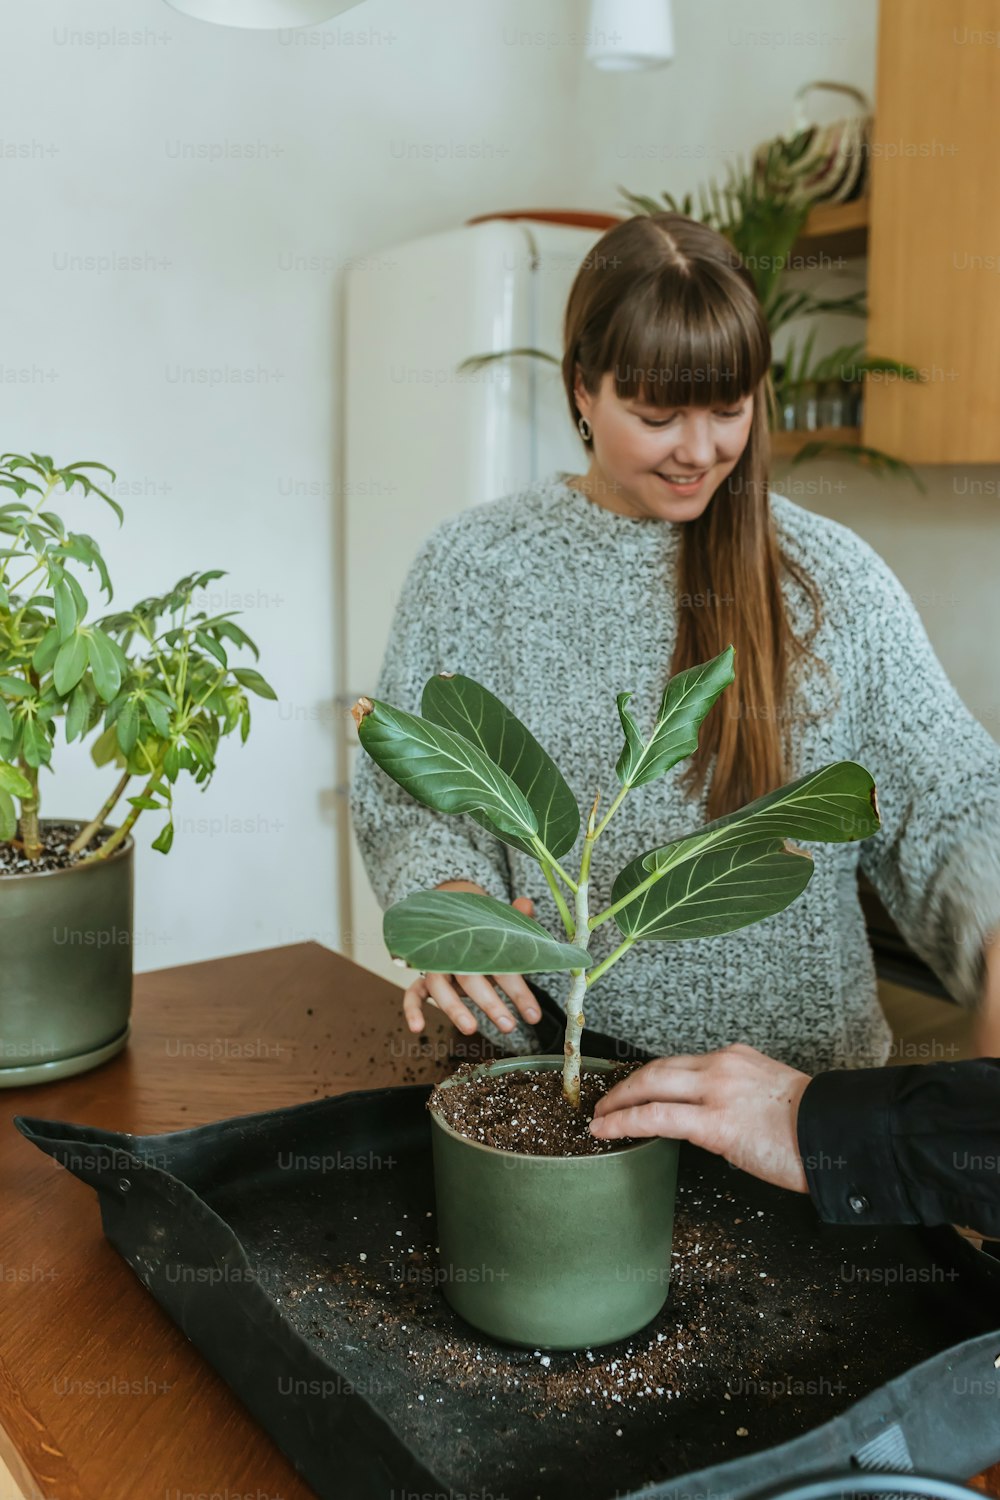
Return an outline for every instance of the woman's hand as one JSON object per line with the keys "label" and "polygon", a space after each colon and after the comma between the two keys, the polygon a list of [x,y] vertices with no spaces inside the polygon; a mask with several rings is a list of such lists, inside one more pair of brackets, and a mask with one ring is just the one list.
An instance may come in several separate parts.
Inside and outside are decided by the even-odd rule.
{"label": "woman's hand", "polygon": [[[541,1011],[526,981],[519,974],[478,975],[428,973],[420,976],[409,985],[403,996],[403,1009],[410,1031],[422,1032],[424,1028],[423,1004],[435,1005],[466,1035],[478,1030],[478,1020],[465,1002],[470,1001],[503,1031],[510,1032],[517,1023],[509,1007],[495,992],[494,983],[500,987],[526,1021],[534,1022],[540,1019]],[[480,885],[466,881],[452,881],[441,884],[438,889],[467,891],[487,895]],[[514,908],[529,916],[534,916],[534,905],[530,898],[518,897],[511,903]]]}
{"label": "woman's hand", "polygon": [[776,1185],[801,1192],[809,1191],[797,1143],[798,1105],[811,1077],[770,1058],[747,1045],[740,1043],[703,1055],[663,1057],[642,1066],[613,1087],[599,1101],[589,1130],[599,1139],[658,1136],[685,1139],[728,1160],[733,1165]]}

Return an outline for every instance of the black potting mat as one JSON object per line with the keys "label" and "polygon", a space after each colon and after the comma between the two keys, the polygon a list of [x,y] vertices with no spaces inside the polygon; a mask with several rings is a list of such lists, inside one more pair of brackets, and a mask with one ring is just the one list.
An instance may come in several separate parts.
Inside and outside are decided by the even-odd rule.
{"label": "black potting mat", "polygon": [[98,1190],[105,1233],[161,1304],[225,1378],[324,1500],[396,1500],[403,1491],[506,1500],[554,1500],[570,1487],[583,1500],[675,1495],[743,1495],[770,1481],[886,1458],[896,1464],[965,1479],[999,1456],[1000,1264],[949,1229],[841,1229],[820,1225],[808,1199],[763,1185],[697,1149],[682,1145],[673,1278],[666,1308],[645,1331],[616,1347],[545,1355],[498,1345],[479,1336],[451,1312],[437,1285],[427,1085],[360,1092],[168,1135],[133,1137],[43,1120],[18,1119],[21,1132]]}

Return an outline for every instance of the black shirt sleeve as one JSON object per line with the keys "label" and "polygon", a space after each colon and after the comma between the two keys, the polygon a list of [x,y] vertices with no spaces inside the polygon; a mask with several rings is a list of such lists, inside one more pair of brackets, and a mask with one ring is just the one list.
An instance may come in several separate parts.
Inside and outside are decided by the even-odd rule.
{"label": "black shirt sleeve", "polygon": [[804,1090],[798,1113],[798,1145],[812,1198],[822,1219],[834,1223],[885,1224],[896,1223],[959,1223],[991,1236],[1000,1236],[1000,1058],[830,1072],[817,1075]]}

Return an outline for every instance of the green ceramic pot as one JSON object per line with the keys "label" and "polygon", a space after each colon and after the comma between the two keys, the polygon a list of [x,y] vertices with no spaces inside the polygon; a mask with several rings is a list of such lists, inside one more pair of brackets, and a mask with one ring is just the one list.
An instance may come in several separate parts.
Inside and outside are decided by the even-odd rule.
{"label": "green ceramic pot", "polygon": [[[64,870],[0,876],[0,1088],[50,1081],[86,1071],[120,1052],[127,1042],[131,1007],[133,960],[133,840],[130,835],[106,861]],[[78,828],[84,826],[67,819],[44,819],[43,826],[56,822]],[[105,836],[113,831],[107,824],[101,831]]]}
{"label": "green ceramic pot", "polygon": [[[556,1349],[590,1348],[625,1338],[645,1326],[662,1308],[668,1292],[678,1151],[678,1141],[654,1137],[606,1154],[578,1157],[539,1157],[492,1148],[458,1134],[432,1110],[432,1138],[442,1291],[453,1308],[473,1326],[495,1338],[526,1347]],[[563,1068],[561,1054],[501,1059],[481,1066],[476,1073]],[[616,1065],[603,1059],[583,1059],[583,1069],[605,1070]]]}

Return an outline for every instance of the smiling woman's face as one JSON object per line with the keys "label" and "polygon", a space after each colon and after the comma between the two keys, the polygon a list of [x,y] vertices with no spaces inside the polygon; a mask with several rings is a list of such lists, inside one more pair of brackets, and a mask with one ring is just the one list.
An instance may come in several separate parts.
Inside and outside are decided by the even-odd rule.
{"label": "smiling woman's face", "polygon": [[[754,395],[723,406],[663,408],[616,395],[613,374],[606,372],[597,395],[592,397],[578,384],[575,394],[580,413],[588,419],[594,432],[587,492],[600,504],[621,514],[679,522],[696,519],[706,508],[718,487],[736,466],[748,440],[754,412]],[[685,485],[684,478],[696,481]]]}

